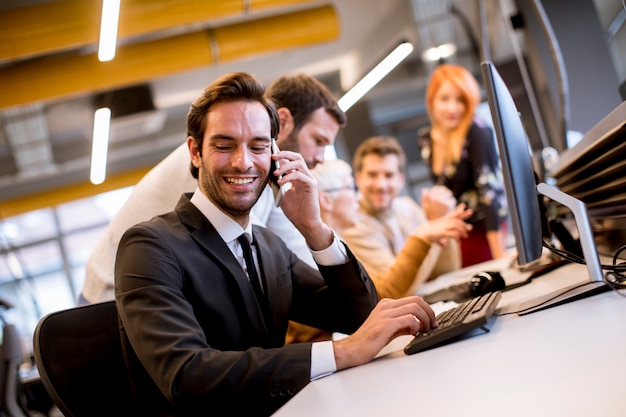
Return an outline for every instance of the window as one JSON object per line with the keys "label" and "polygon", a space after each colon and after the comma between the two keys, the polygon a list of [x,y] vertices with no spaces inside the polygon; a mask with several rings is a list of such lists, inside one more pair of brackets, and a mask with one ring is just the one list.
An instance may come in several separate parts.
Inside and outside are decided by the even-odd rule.
{"label": "window", "polygon": [[6,311],[0,312],[7,321],[15,324],[24,340],[26,349],[31,349],[33,331],[40,318],[47,313],[75,306],[84,281],[85,273],[85,264],[113,215],[117,212],[132,190],[132,186],[64,204],[55,207],[43,209],[0,220],[0,298],[10,303],[14,307]]}

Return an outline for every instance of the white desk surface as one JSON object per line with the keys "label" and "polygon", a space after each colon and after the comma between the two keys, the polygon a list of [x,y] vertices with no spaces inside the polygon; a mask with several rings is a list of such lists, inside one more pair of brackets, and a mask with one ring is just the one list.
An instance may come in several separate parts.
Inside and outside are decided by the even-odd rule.
{"label": "white desk surface", "polygon": [[[626,299],[612,291],[524,316],[513,314],[494,317],[490,322],[491,331],[413,355],[406,356],[402,350],[412,337],[407,336],[396,339],[384,350],[389,353],[363,366],[342,371],[313,382],[275,413],[275,417],[340,416],[514,416],[626,416],[626,404],[623,399],[626,382]],[[500,307],[509,309],[531,297],[586,279],[585,267],[578,265],[568,265],[535,280],[532,284],[503,293]]]}

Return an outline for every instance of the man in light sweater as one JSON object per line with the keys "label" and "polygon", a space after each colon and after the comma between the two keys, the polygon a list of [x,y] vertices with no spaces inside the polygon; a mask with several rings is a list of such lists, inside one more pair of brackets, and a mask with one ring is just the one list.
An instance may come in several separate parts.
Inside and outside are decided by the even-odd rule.
{"label": "man in light sweater", "polygon": [[[440,226],[462,227],[457,222],[467,218],[472,213],[462,207],[456,207],[456,202],[449,190],[442,187],[434,187],[425,191],[422,197],[422,208],[410,196],[400,196],[405,180],[406,155],[398,142],[394,137],[378,136],[363,141],[356,150],[353,162],[356,183],[360,194],[359,209],[361,215],[357,219],[355,225],[342,231],[342,237],[371,275],[381,297],[398,298],[415,292],[418,286],[427,280],[462,267],[459,241],[453,237],[425,231],[433,228],[432,223],[444,219]],[[463,224],[462,229],[471,230],[470,226]],[[456,220],[449,222],[450,212]]]}

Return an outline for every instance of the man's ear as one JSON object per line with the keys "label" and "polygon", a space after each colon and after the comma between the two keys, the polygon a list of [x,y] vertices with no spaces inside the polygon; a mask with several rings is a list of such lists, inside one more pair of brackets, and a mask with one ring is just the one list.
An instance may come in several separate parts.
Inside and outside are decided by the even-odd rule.
{"label": "man's ear", "polygon": [[319,196],[319,200],[320,208],[322,212],[327,211],[332,211],[333,201],[329,194],[323,191],[319,191],[318,196]]}
{"label": "man's ear", "polygon": [[281,107],[277,109],[277,111],[279,117],[280,131],[279,135],[282,137],[288,136],[292,132],[294,128],[294,123],[292,115],[289,109],[285,107]]}
{"label": "man's ear", "polygon": [[187,144],[192,164],[198,169],[201,165],[201,153],[196,140],[191,136],[190,135],[187,139]]}

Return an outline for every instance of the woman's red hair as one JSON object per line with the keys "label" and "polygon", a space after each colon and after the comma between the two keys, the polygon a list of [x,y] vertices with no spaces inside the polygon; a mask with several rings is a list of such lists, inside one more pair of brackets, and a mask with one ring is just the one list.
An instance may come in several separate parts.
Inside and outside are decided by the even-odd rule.
{"label": "woman's red hair", "polygon": [[453,130],[448,139],[447,153],[445,159],[446,165],[454,162],[458,162],[465,138],[473,120],[475,108],[480,103],[480,89],[478,83],[472,74],[463,67],[451,64],[441,64],[435,68],[430,78],[426,93],[426,105],[429,115],[432,115],[433,102],[436,94],[440,87],[445,81],[449,81],[460,91],[466,106],[466,112],[463,116],[457,128]]}

